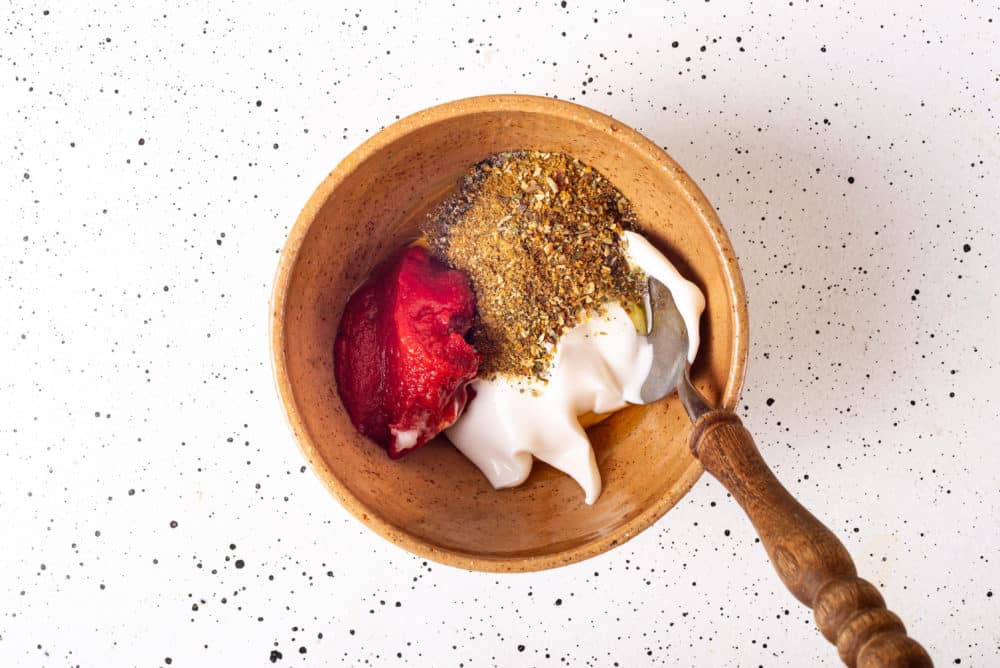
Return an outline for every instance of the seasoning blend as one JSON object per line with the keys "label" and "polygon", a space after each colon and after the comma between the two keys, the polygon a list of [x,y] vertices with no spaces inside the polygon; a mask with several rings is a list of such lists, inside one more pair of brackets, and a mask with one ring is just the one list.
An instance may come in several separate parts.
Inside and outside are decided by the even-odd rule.
{"label": "seasoning blend", "polygon": [[558,339],[587,315],[602,312],[608,303],[641,304],[645,290],[645,276],[630,266],[620,241],[623,231],[635,228],[636,217],[630,203],[611,183],[592,168],[565,154],[518,151],[497,154],[476,165],[455,194],[433,210],[423,230],[436,256],[468,274],[476,292],[477,314],[472,341],[484,359],[479,371],[481,378],[497,375],[543,377]]}

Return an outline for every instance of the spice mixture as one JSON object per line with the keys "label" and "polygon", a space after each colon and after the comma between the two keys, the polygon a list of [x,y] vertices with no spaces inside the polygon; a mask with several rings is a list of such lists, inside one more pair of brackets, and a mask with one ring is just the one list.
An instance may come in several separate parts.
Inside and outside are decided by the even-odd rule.
{"label": "spice mixture", "polygon": [[422,229],[434,255],[469,274],[476,297],[477,313],[471,340],[483,357],[479,376],[530,376],[543,379],[560,335],[590,315],[602,313],[605,303],[642,304],[646,277],[630,267],[622,246],[621,233],[636,226],[636,216],[629,201],[600,173],[566,154],[528,151],[498,153],[474,166],[455,194],[443,201],[428,217]]}

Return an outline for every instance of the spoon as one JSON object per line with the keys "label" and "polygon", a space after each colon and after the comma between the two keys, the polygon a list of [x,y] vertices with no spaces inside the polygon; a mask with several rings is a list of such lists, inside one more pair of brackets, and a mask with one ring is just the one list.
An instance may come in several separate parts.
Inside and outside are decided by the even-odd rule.
{"label": "spoon", "polygon": [[813,610],[816,624],[827,640],[836,645],[841,659],[847,666],[863,668],[886,667],[932,667],[932,660],[921,645],[908,636],[899,616],[888,610],[876,586],[857,576],[856,567],[845,547],[827,527],[806,510],[779,482],[760,455],[751,435],[733,412],[712,407],[691,382],[687,330],[669,289],[657,280],[649,278],[651,325],[648,337],[655,355],[649,376],[640,390],[640,397],[647,403],[671,394],[675,388],[693,425],[689,443],[692,453],[740,504],[755,528],[778,575],[793,595]]}

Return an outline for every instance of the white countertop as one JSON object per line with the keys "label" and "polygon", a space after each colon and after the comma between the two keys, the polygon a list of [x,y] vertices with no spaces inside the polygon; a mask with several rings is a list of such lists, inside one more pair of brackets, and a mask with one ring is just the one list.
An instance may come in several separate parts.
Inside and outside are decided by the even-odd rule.
{"label": "white countertop", "polygon": [[997,272],[1000,199],[1000,13],[992,3],[828,2],[723,3],[492,3],[353,4],[350,9],[273,3],[8,3],[0,12],[0,306],[6,314],[0,327],[0,666],[263,666],[278,665],[467,666],[839,666],[806,610],[782,588],[742,512],[708,476],[651,530],[603,556],[552,572],[513,576],[468,573],[425,562],[382,541],[342,510],[307,467],[287,429],[272,383],[266,330],[267,302],[279,248],[302,203],[337,161],[366,137],[401,116],[449,99],[494,92],[542,93],[591,105],[646,133],[688,170],[716,206],[739,254],[750,300],[752,346],[741,413],[780,479],[845,541],[858,565],[940,665],[1000,665],[1000,442]]}

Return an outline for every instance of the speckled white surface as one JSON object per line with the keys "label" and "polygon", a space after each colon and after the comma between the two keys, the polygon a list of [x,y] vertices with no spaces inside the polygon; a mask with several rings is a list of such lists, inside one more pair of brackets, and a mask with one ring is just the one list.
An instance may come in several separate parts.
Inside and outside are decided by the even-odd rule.
{"label": "speckled white surface", "polygon": [[0,666],[162,666],[378,665],[443,666],[838,666],[805,610],[781,588],[747,522],[719,485],[707,477],[653,529],[605,556],[553,572],[514,576],[478,575],[422,562],[375,537],[339,507],[309,470],[288,433],[272,384],[266,334],[267,301],[278,250],[302,203],[336,162],[371,133],[408,113],[449,99],[490,92],[524,92],[574,99],[616,116],[668,148],[715,203],[740,256],[750,298],[752,349],[741,413],[779,477],[843,538],[859,565],[941,665],[1000,666],[1000,482],[997,212],[1000,208],[1000,14],[995,3],[827,2],[723,3],[527,3],[316,6],[271,2],[153,3],[6,3],[0,10],[0,336]]}

